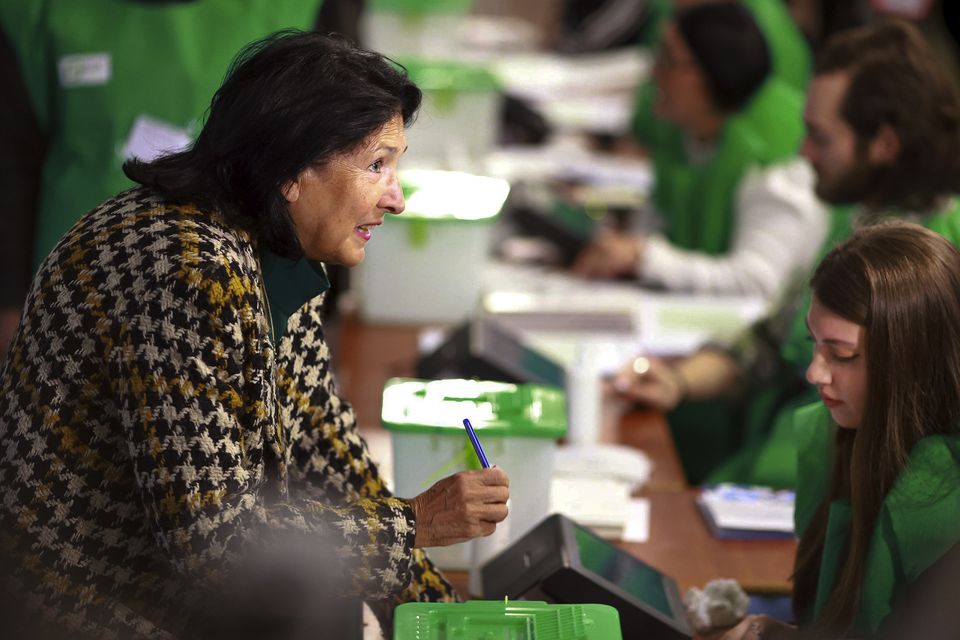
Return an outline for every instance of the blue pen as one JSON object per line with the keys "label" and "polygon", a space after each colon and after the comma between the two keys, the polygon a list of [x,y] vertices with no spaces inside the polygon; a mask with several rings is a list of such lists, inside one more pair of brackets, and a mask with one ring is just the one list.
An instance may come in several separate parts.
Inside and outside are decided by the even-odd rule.
{"label": "blue pen", "polygon": [[463,423],[469,439],[483,468],[490,468],[490,464],[484,452],[480,442],[469,420],[464,418]]}

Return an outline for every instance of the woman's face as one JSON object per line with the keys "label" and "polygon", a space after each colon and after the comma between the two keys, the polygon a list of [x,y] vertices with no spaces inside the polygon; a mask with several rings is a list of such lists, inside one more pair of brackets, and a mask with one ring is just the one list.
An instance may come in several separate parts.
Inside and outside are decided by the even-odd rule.
{"label": "woman's face", "polygon": [[864,327],[839,316],[822,306],[815,295],[807,317],[807,324],[814,343],[814,355],[806,373],[807,380],[816,386],[823,403],[829,410],[835,422],[841,427],[858,428],[862,421],[867,392],[867,381]]}
{"label": "woman's face", "polygon": [[657,116],[674,123],[688,131],[695,131],[704,118],[712,117],[715,112],[709,93],[704,75],[690,49],[684,41],[675,25],[671,23],[666,26],[654,66],[654,78],[657,90],[655,108]]}
{"label": "woman's face", "polygon": [[311,166],[301,172],[297,178],[284,185],[283,190],[298,238],[308,259],[354,267],[364,259],[366,243],[371,239],[374,227],[380,225],[386,213],[400,214],[404,209],[405,203],[397,176],[397,164],[406,147],[404,122],[398,113],[356,150],[335,156],[322,166]]}

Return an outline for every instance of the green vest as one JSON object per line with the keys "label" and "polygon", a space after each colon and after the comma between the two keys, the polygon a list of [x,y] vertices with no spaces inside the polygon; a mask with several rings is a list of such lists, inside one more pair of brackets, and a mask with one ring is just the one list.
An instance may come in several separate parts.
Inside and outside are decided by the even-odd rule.
{"label": "green vest", "polygon": [[[812,358],[813,348],[806,325],[806,318],[812,295],[808,286],[804,291],[802,301],[792,316],[788,335],[781,349],[782,379],[771,381],[753,394],[740,421],[744,434],[739,451],[710,474],[707,482],[730,481],[784,487],[794,486],[796,479],[796,444],[794,440],[792,417],[795,409],[817,400],[816,390],[805,382],[805,371]],[[952,202],[940,212],[922,220],[922,224],[941,235],[960,248],[960,198],[954,198]],[[855,209],[851,207],[837,207],[832,212],[833,219],[830,232],[820,254],[821,259],[830,249],[846,240],[852,234],[855,222]]]}
{"label": "green vest", "polygon": [[[884,619],[891,613],[906,587],[960,540],[960,434],[929,436],[919,442],[910,453],[908,464],[883,502],[869,546],[859,609],[854,619],[853,637],[862,637],[876,633]],[[819,402],[797,410],[794,417],[794,439],[797,444],[798,476],[795,512],[795,529],[801,537],[826,494],[835,425],[830,418],[829,411]],[[847,554],[852,520],[851,505],[846,501],[835,501],[830,506],[818,584],[811,618],[800,622],[810,624],[822,612]]]}
{"label": "green vest", "polygon": [[140,115],[170,126],[192,139],[200,130],[202,119],[235,54],[248,43],[284,27],[311,28],[319,9],[320,0],[198,0],[191,2],[151,3],[127,0],[0,0],[0,21],[16,51],[42,129],[47,133],[50,145],[43,172],[35,248],[35,265],[84,212],[133,184],[121,173],[125,149]]}
{"label": "green vest", "polygon": [[[786,3],[779,0],[742,0],[742,4],[751,11],[770,48],[772,63],[771,76],[777,78],[801,92],[805,92],[811,74],[811,54],[808,44],[786,8]],[[632,122],[633,134],[645,144],[649,143],[655,129],[661,125],[653,112],[654,85],[650,81],[640,84]],[[664,26],[671,16],[673,3],[669,0],[654,0],[649,3],[650,18],[641,38],[641,44],[653,48],[658,46]]]}
{"label": "green vest", "polygon": [[793,157],[803,136],[802,111],[802,96],[795,90],[775,79],[770,79],[742,111],[728,118],[709,157],[700,162],[692,161],[688,153],[685,134],[676,126],[665,126],[658,129],[650,147],[655,179],[653,201],[666,222],[666,235],[672,244],[682,248],[717,255],[727,252],[735,219],[736,192],[747,171],[754,166],[764,166]]}

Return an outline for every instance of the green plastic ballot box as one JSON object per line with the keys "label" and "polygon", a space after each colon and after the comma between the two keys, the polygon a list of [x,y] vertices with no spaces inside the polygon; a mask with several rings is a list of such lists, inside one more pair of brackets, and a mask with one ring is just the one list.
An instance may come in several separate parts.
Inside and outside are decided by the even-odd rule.
{"label": "green plastic ballot box", "polygon": [[599,604],[550,604],[539,601],[493,601],[475,600],[462,603],[405,603],[395,609],[394,640],[622,640],[618,611],[611,606]]}
{"label": "green plastic ballot box", "polygon": [[498,551],[536,526],[548,513],[556,441],[566,433],[566,398],[563,390],[549,386],[459,379],[427,380],[408,378],[391,378],[385,385],[382,398],[381,424],[391,435],[395,494],[407,498],[418,495],[442,478],[467,469],[476,469],[480,466],[462,423],[464,417],[470,420],[491,464],[501,467],[510,477],[510,514],[493,535],[450,546],[429,548],[427,553],[440,568],[459,570],[478,567]]}

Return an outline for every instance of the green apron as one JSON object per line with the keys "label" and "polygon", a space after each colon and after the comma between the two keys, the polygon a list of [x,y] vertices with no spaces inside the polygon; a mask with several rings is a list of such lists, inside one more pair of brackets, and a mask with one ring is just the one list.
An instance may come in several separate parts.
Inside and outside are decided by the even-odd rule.
{"label": "green apron", "polygon": [[765,84],[745,109],[727,120],[709,157],[700,162],[690,161],[684,134],[678,127],[661,128],[650,150],[655,176],[653,200],[666,224],[666,236],[675,246],[714,255],[723,254],[728,250],[735,219],[736,192],[746,173],[752,167],[769,165],[794,156],[803,135],[802,114],[802,98],[799,93],[775,79]]}
{"label": "green apron", "polygon": [[[765,383],[763,388],[754,390],[743,413],[736,414],[727,422],[717,421],[720,428],[739,429],[742,434],[736,453],[706,475],[705,482],[735,482],[792,488],[796,481],[796,447],[793,434],[792,416],[795,409],[817,400],[816,390],[805,382],[805,371],[814,354],[806,324],[806,316],[810,305],[811,293],[808,286],[804,291],[803,300],[792,317],[788,335],[781,349],[782,366],[779,378]],[[942,212],[928,217],[921,222],[941,235],[960,248],[960,198],[955,198]],[[855,210],[851,207],[834,208],[831,230],[820,254],[820,259],[832,248],[846,240],[852,233],[855,222]],[[695,430],[702,431],[711,421],[704,421]]]}
{"label": "green apron", "polygon": [[[870,543],[863,583],[860,607],[854,621],[853,638],[875,634],[883,621],[893,610],[905,588],[960,540],[960,434],[928,436],[911,450],[908,464],[883,502]],[[795,508],[795,529],[801,537],[826,494],[834,431],[836,427],[823,404],[818,402],[795,411],[793,420],[799,472]],[[852,520],[851,505],[846,501],[835,501],[830,506],[820,572],[811,618],[800,622],[808,625],[819,616],[825,606],[847,554]]]}
{"label": "green apron", "polygon": [[319,10],[320,0],[199,0],[192,2],[148,3],[129,0],[0,0],[0,21],[15,48],[41,126],[51,142],[43,171],[34,260],[36,266],[81,215],[102,201],[132,186],[120,168],[135,125],[141,115],[193,138],[200,130],[202,119],[235,54],[248,43],[283,27],[311,28]]}

